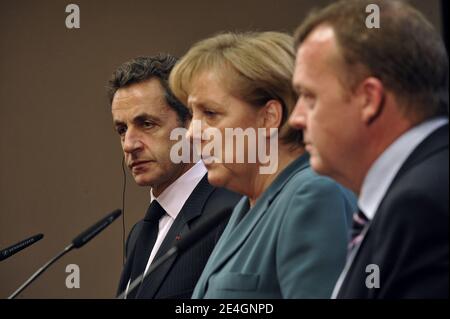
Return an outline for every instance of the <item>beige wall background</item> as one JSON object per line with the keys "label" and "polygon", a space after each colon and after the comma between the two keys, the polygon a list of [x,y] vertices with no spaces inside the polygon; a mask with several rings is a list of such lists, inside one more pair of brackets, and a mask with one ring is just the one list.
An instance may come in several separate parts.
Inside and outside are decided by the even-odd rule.
{"label": "beige wall background", "polygon": [[[36,270],[67,245],[79,233],[114,209],[122,207],[122,191],[121,148],[114,131],[105,92],[105,83],[116,66],[135,56],[167,52],[180,56],[196,41],[221,31],[270,30],[292,32],[310,8],[325,5],[330,0],[240,0],[212,1],[204,0],[176,1],[132,0],[128,1],[90,0],[59,1],[55,0],[0,0],[0,250],[41,231],[46,237],[35,245],[0,263],[0,298],[6,298]],[[48,271],[21,294],[19,298],[110,298],[114,297],[122,265],[122,219],[115,223],[81,249],[71,252],[51,267]],[[128,175],[126,193],[125,226],[127,234],[133,224],[144,215],[148,200],[148,189],[138,188]],[[440,28],[440,1],[412,1]],[[69,30],[65,25],[65,8],[70,2],[80,6],[81,28]],[[68,289],[65,284],[67,264],[78,264],[81,274],[80,289]]]}

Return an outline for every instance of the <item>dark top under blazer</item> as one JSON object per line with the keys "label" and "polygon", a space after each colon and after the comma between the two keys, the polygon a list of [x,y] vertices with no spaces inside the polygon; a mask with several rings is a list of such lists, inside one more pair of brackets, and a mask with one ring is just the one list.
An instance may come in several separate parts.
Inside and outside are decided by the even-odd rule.
{"label": "dark top under blazer", "polygon": [[[337,298],[448,298],[449,290],[449,137],[448,123],[434,132],[421,143],[408,158],[393,181],[379,207],[372,221],[339,291]],[[366,288],[366,277],[374,271],[365,272],[368,264],[376,264],[380,272],[380,288]]]}
{"label": "dark top under blazer", "polygon": [[[196,283],[208,259],[226,224],[224,221],[193,247],[176,258],[172,258],[167,261],[153,273],[147,276],[137,293],[136,298],[155,299],[171,299],[190,298]],[[177,236],[181,237],[197,223],[209,215],[228,208],[232,209],[242,196],[222,188],[216,188],[209,184],[206,174],[193,191],[181,210],[167,234],[156,255],[154,261],[163,255],[174,245]],[[127,286],[130,277],[133,261],[135,244],[142,226],[142,219],[132,229],[127,240],[126,251],[127,259],[121,276],[117,294],[121,293]]]}

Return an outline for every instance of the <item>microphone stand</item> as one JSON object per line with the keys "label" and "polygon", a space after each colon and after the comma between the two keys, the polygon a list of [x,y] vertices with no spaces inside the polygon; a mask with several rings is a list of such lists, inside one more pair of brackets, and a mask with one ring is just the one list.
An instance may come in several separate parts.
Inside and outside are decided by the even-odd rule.
{"label": "microphone stand", "polygon": [[165,254],[160,258],[159,258],[153,263],[149,267],[147,272],[143,273],[140,275],[132,282],[130,284],[116,299],[126,299],[128,294],[135,289],[143,282],[145,278],[169,259],[173,256],[177,254],[179,250],[177,246],[174,246]]}
{"label": "microphone stand", "polygon": [[161,257],[153,263],[150,266],[147,272],[145,272],[140,275],[126,288],[122,292],[116,299],[126,299],[128,292],[133,291],[136,287],[142,283],[145,278],[162,264],[168,260],[168,259],[177,254],[185,251],[193,246],[197,243],[197,240],[209,232],[221,222],[226,218],[230,216],[232,210],[231,208],[227,208],[203,221],[203,222],[197,225],[181,240],[170,249]]}
{"label": "microphone stand", "polygon": [[62,251],[34,273],[31,277],[12,294],[8,299],[13,299],[29,285],[40,275],[54,263],[59,259],[70,251],[74,248],[80,248],[96,236],[108,226],[123,213],[118,209],[112,212],[92,226],[83,232],[73,239],[71,244],[70,244]]}
{"label": "microphone stand", "polygon": [[62,251],[54,257],[39,269],[24,283],[12,294],[7,298],[9,299],[13,299],[20,293],[28,286],[43,272],[48,268],[54,263],[74,248],[74,244],[72,243],[69,245]]}

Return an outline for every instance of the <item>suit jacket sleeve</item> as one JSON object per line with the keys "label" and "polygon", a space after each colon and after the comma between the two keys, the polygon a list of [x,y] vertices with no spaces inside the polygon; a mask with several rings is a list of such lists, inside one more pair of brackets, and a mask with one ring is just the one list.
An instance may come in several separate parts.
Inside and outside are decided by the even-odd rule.
{"label": "suit jacket sleeve", "polygon": [[439,206],[439,202],[432,198],[433,194],[410,190],[398,196],[393,196],[393,200],[384,208],[391,213],[381,217],[378,229],[383,229],[383,232],[376,232],[373,250],[374,254],[373,262],[379,266],[380,280],[380,288],[376,292],[379,298],[432,298],[448,296],[448,282],[449,278],[448,269],[448,233],[449,229],[448,220],[448,210]]}
{"label": "suit jacket sleeve", "polygon": [[277,275],[281,286],[283,298],[329,298],[336,281],[345,263],[346,258],[348,231],[348,215],[351,209],[343,194],[343,189],[328,178],[317,176],[304,183],[293,193],[286,210],[288,212],[285,216],[279,233],[276,262],[277,266]]}

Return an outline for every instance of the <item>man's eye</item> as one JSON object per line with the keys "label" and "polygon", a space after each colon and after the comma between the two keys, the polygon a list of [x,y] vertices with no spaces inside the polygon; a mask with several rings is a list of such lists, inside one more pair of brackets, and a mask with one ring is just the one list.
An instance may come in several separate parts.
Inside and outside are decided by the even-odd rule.
{"label": "man's eye", "polygon": [[312,97],[308,97],[310,98],[306,99],[306,104],[309,109],[313,109],[315,104],[315,99]]}
{"label": "man's eye", "polygon": [[116,129],[117,133],[121,136],[125,134],[126,132],[126,127],[116,127]]}
{"label": "man's eye", "polygon": [[315,98],[312,94],[304,92],[301,92],[303,93],[299,94],[299,99],[302,99],[304,103],[305,103],[307,107],[311,109],[314,106],[315,102]]}
{"label": "man's eye", "polygon": [[155,126],[155,124],[153,122],[149,121],[144,121],[142,124],[144,128],[151,128]]}

